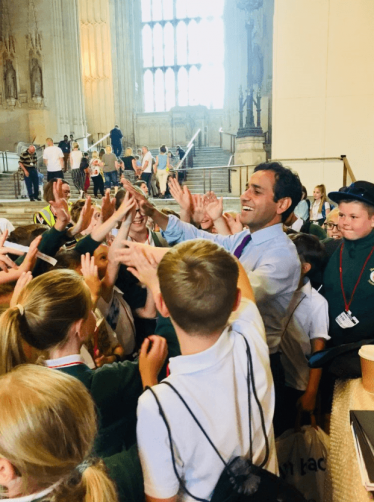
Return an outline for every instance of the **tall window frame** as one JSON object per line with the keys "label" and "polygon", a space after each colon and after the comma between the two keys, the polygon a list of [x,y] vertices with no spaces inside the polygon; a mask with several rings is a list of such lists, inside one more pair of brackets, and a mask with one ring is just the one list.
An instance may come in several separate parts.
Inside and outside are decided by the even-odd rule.
{"label": "tall window frame", "polygon": [[224,96],[224,33],[223,14],[224,0],[141,0],[141,37],[143,77],[143,104],[145,112],[159,112],[168,111],[175,106],[189,106],[204,105],[211,109],[222,109]]}

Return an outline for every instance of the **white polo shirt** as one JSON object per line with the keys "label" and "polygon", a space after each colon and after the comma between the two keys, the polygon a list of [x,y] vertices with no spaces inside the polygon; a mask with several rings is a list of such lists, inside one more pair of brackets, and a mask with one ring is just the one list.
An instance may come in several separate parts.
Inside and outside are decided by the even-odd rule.
{"label": "white polo shirt", "polygon": [[[152,171],[152,155],[150,151],[146,151],[148,152],[144,155],[142,162],[142,169],[144,169],[143,173],[151,173]],[[148,161],[148,165],[147,166],[145,170],[144,167],[144,166],[146,161]]]}
{"label": "white polo shirt", "polygon": [[281,359],[285,372],[285,379],[288,386],[302,391],[306,390],[309,378],[308,356],[312,354],[311,340],[317,338],[331,339],[328,333],[329,327],[328,304],[325,298],[313,288],[307,277],[302,288],[296,291],[289,307],[286,328],[280,346],[282,352]]}
{"label": "white polo shirt", "polygon": [[[180,356],[170,359],[170,376],[166,379],[180,392],[210,438],[227,462],[237,456],[247,455],[249,451],[249,433],[246,346],[241,333],[245,336],[251,349],[257,394],[264,411],[265,425],[270,446],[270,456],[266,468],[273,472],[278,472],[272,425],[274,406],[274,389],[263,322],[257,308],[253,302],[243,298],[239,314],[230,327],[225,329],[215,344],[205,351],[192,355]],[[170,426],[178,470],[189,491],[196,497],[209,499],[224,468],[222,462],[174,391],[167,386],[161,384],[152,388],[158,396]],[[145,494],[161,499],[175,496],[180,488],[173,469],[167,431],[151,391],[147,391],[139,398],[137,432],[138,446],[144,476]],[[258,408],[252,393],[251,395],[254,463],[263,461],[265,451],[265,441],[261,426]],[[193,502],[192,498],[180,491],[178,500]]]}
{"label": "white polo shirt", "polygon": [[47,171],[52,172],[61,171],[62,169],[61,162],[60,164],[60,159],[64,157],[62,150],[57,146],[52,146],[46,147],[43,153],[43,159],[48,160],[47,167]]}

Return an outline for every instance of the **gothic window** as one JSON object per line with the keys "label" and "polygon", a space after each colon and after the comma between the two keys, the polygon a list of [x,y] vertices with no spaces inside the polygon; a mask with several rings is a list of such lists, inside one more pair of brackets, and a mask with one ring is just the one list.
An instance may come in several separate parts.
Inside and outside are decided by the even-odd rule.
{"label": "gothic window", "polygon": [[145,112],[157,112],[168,111],[174,106],[188,106],[204,105],[210,108],[222,108],[224,95],[224,35],[223,16],[224,0],[141,0],[144,107]]}

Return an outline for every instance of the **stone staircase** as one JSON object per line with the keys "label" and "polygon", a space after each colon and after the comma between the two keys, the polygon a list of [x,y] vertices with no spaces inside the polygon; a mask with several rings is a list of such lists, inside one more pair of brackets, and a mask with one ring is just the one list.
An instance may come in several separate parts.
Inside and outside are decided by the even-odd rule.
{"label": "stone staircase", "polygon": [[[231,154],[218,147],[195,147],[195,156],[193,160],[193,169],[187,173],[187,179],[185,183],[192,193],[202,193],[211,190],[222,196],[229,196],[229,173],[226,167],[219,169],[206,170],[198,169],[198,168],[227,166],[230,158]],[[152,149],[151,152],[154,157],[159,154],[159,151]],[[170,150],[175,154],[174,148]],[[177,161],[173,163],[177,166]]]}
{"label": "stone staircase", "polygon": [[[229,193],[229,175],[227,167],[221,169],[207,170],[196,169],[200,167],[222,166],[227,166],[230,157],[229,153],[224,151],[218,147],[203,147],[195,149],[194,168],[188,172],[187,179],[185,183],[193,193],[202,193],[212,189],[219,195],[224,197],[224,204],[225,210],[240,210],[240,201]],[[46,202],[30,202],[29,199],[15,199],[15,183],[13,173],[2,173],[0,176],[0,218],[6,218],[12,222],[14,226],[25,225],[33,223],[33,214],[37,211],[46,206]],[[179,207],[173,199],[155,199],[154,202],[157,207],[167,207],[179,211]],[[73,183],[70,170],[65,175],[65,179],[69,182],[71,189],[71,200],[78,200],[79,194]],[[88,193],[93,196],[93,187],[91,183]],[[46,181],[46,168],[42,165],[41,170],[45,176]],[[157,150],[151,150],[152,155],[155,156],[160,152]],[[171,150],[175,155],[175,149]]]}

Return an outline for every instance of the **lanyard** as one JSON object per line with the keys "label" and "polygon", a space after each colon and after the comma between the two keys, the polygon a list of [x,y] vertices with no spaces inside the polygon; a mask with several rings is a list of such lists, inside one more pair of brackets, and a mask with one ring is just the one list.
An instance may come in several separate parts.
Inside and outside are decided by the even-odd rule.
{"label": "lanyard", "polygon": [[340,279],[342,293],[344,302],[345,310],[347,312],[349,311],[351,303],[352,303],[354,295],[363,274],[365,268],[368,262],[374,251],[374,245],[364,263],[357,281],[352,292],[352,294],[349,302],[347,302],[343,284],[343,276],[342,259],[344,244],[344,242],[343,242],[340,249],[340,263],[339,267]]}

